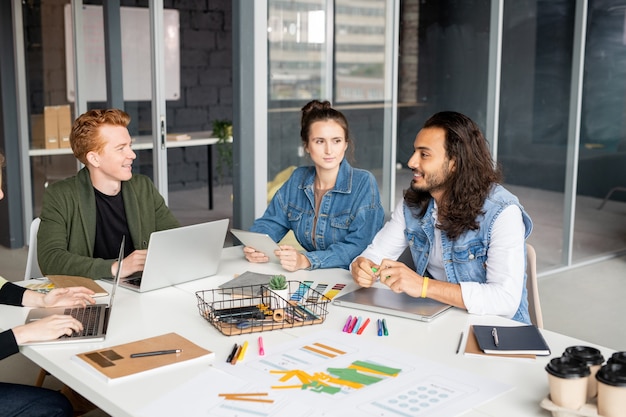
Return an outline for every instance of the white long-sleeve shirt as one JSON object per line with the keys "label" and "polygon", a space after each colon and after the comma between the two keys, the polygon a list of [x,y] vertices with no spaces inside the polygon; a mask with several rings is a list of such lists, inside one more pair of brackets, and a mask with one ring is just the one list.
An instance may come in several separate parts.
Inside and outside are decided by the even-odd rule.
{"label": "white long-sleeve shirt", "polygon": [[[510,205],[503,210],[494,221],[487,254],[486,283],[470,282],[460,283],[463,300],[468,312],[475,314],[492,314],[512,318],[518,309],[523,291],[525,268],[525,230],[521,211],[517,205]],[[399,201],[390,219],[378,233],[361,255],[378,264],[384,259],[397,259],[408,246],[404,232],[406,226],[403,210],[403,201]],[[443,267],[442,252],[441,231],[435,227],[435,240],[431,248],[427,270],[433,279],[447,281]],[[433,221],[437,221],[435,213]]]}

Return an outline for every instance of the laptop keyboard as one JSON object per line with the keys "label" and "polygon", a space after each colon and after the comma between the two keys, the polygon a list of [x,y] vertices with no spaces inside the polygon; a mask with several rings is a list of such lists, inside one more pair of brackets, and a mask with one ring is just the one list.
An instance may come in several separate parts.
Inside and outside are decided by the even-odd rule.
{"label": "laptop keyboard", "polygon": [[142,278],[140,275],[139,277],[129,278],[127,278],[124,282],[133,286],[138,287],[140,286]]}
{"label": "laptop keyboard", "polygon": [[66,308],[63,314],[70,315],[83,324],[83,332],[74,332],[69,336],[65,335],[64,337],[69,338],[81,336],[92,336],[97,334],[100,317],[102,309],[98,306],[88,306],[84,307]]}

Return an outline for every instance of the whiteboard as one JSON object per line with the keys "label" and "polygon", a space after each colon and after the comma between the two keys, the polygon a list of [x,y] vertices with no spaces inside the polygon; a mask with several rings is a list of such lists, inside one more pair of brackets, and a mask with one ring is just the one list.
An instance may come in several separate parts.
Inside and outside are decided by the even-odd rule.
{"label": "whiteboard", "polygon": [[[151,76],[151,58],[149,12],[148,8],[120,7],[120,15],[122,54],[123,94],[125,101],[148,101],[152,99]],[[85,5],[83,11],[84,60],[88,79],[86,92],[82,92],[88,102],[97,101],[107,101],[103,12],[101,6]],[[166,9],[164,13],[164,36],[165,94],[166,100],[178,100],[180,96],[180,58],[179,15],[178,10]],[[71,4],[66,4],[64,9],[66,62],[67,100],[72,103],[75,99],[75,86],[72,9]]]}

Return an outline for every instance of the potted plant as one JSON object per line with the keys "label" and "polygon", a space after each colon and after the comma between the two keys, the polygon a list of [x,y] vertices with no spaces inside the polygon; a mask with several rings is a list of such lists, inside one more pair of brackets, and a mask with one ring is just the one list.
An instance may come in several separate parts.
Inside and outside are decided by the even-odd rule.
{"label": "potted plant", "polygon": [[223,184],[223,179],[226,173],[227,172],[231,172],[233,166],[232,143],[232,123],[228,120],[215,120],[213,123],[213,135],[218,138],[217,144],[216,144],[218,152],[216,169],[217,171],[219,185]]}
{"label": "potted plant", "polygon": [[276,306],[273,308],[284,308],[287,301],[289,297],[289,292],[288,283],[284,275],[274,275],[269,279],[268,287],[273,294],[269,294],[276,300]]}

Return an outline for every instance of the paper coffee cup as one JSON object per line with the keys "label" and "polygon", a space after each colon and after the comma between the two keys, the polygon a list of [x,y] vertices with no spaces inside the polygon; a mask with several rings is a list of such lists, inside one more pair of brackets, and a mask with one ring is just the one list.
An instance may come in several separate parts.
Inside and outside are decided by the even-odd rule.
{"label": "paper coffee cup", "polygon": [[580,360],[590,367],[590,374],[587,387],[587,398],[588,400],[596,397],[597,393],[597,383],[595,377],[596,374],[604,362],[604,358],[601,352],[596,348],[585,346],[571,346],[565,349],[563,356],[570,356]]}
{"label": "paper coffee cup", "polygon": [[558,406],[574,410],[577,410],[585,404],[587,400],[587,388],[590,372],[589,366],[578,359],[568,356],[563,356],[551,359],[545,368],[548,374],[548,379],[550,390],[550,397],[552,402]]}
{"label": "paper coffee cup", "polygon": [[626,417],[626,364],[618,363],[610,363],[601,367],[596,376],[598,384],[598,396],[597,400],[598,410],[598,414],[604,417]]}

